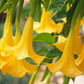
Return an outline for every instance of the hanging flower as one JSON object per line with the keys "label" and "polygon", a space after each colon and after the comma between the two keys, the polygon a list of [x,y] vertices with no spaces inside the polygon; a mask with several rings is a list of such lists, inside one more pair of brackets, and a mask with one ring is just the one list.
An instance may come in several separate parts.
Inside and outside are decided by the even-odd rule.
{"label": "hanging flower", "polygon": [[[27,61],[24,59],[19,60],[15,57],[17,56],[12,55],[9,53],[8,53],[4,50],[6,47],[7,46],[11,47],[9,46],[13,47],[17,45],[19,41],[21,36],[20,35],[20,29],[19,24],[17,27],[15,39],[13,38],[12,33],[12,29],[9,19],[9,13],[7,13],[7,16],[4,29],[4,34],[1,40],[1,42],[0,46],[1,44],[0,49],[1,49],[0,54],[1,52],[0,59],[0,68],[3,74],[9,73],[11,76],[18,77],[22,77],[26,74],[25,73],[29,72],[27,73],[32,74],[36,69],[38,65],[33,65],[25,62]],[[26,67],[26,66],[28,66],[27,70]],[[8,21],[8,25],[7,23]],[[11,41],[12,38],[12,42]],[[12,45],[10,44],[12,43]],[[32,67],[32,71],[31,69]]]}
{"label": "hanging flower", "polygon": [[8,64],[9,58],[8,60],[8,55],[9,54],[5,53],[4,52],[5,45],[13,46],[14,44],[14,39],[12,35],[12,29],[11,25],[9,21],[9,15],[10,15],[8,11],[7,15],[4,28],[3,36],[0,40],[0,70],[7,62]]}
{"label": "hanging flower", "polygon": [[59,33],[62,31],[65,21],[66,22],[65,18],[60,19],[64,21],[64,22],[56,24],[50,17],[50,12],[46,12],[44,8],[43,10],[41,20],[40,24],[39,22],[34,22],[34,29],[37,33],[41,33],[45,32],[52,33],[56,32]]}
{"label": "hanging flower", "polygon": [[[81,36],[79,36],[80,24],[80,18],[78,17],[75,27],[74,36],[74,53],[78,55],[80,54],[83,46],[81,42]],[[62,36],[58,36],[58,42],[52,45],[55,45],[59,50],[63,51],[68,38],[66,38]],[[59,41],[60,40],[62,41]]]}
{"label": "hanging flower", "polygon": [[74,52],[73,54],[74,46],[74,31],[72,28],[67,39],[67,41],[65,45],[63,53],[60,59],[55,63],[50,64],[46,64],[51,72],[53,73],[57,73],[55,72],[60,71],[64,74],[69,77],[75,77],[81,74],[83,74],[77,67],[74,61]]}
{"label": "hanging flower", "polygon": [[[79,56],[75,61],[76,64],[78,68],[82,71],[84,70],[84,45],[83,43],[83,47],[81,52]],[[84,25],[84,16],[81,21],[81,25]]]}
{"label": "hanging flower", "polygon": [[34,72],[36,69],[38,65],[33,65],[28,63],[28,61],[27,63],[25,59],[19,60],[14,57],[12,57],[12,58],[7,64],[6,63],[2,69],[1,69],[3,74],[5,75],[6,73],[11,74],[9,75],[16,77],[20,77],[18,78],[22,77],[27,73],[31,74],[34,73]]}
{"label": "hanging flower", "polygon": [[31,57],[36,63],[40,63],[45,57],[44,55],[43,57],[36,54],[33,49],[32,42],[33,26],[33,21],[32,17],[29,17],[26,22],[25,25],[22,36],[19,42],[16,46],[12,47],[6,46],[5,51],[8,53],[10,53],[10,55],[14,55],[17,59],[23,59],[27,57]]}

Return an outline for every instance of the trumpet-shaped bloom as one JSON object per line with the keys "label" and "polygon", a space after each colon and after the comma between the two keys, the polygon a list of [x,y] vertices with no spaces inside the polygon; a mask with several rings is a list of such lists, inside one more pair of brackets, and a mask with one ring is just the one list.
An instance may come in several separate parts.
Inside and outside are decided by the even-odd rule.
{"label": "trumpet-shaped bloom", "polygon": [[[79,56],[75,61],[77,66],[78,66],[79,69],[83,71],[84,69],[84,45],[83,43],[83,48]],[[81,25],[84,25],[84,16],[81,21]]]}
{"label": "trumpet-shaped bloom", "polygon": [[61,71],[63,73],[67,76],[71,77],[75,77],[83,73],[77,68],[77,66],[75,64],[74,59],[74,55],[73,51],[74,47],[74,32],[72,29],[69,35],[66,43],[65,46],[63,53],[60,59],[55,63],[50,64],[46,64],[51,72],[54,73],[58,72],[56,71]]}
{"label": "trumpet-shaped bloom", "polygon": [[[19,60],[13,55],[10,55],[10,53],[4,52],[4,49],[3,47],[3,51],[2,53],[1,51],[0,60],[0,69],[1,69],[3,74],[9,73],[11,75],[15,77],[22,77],[26,74],[25,73],[29,72],[27,73],[31,74],[36,70],[37,66],[38,65],[34,65],[27,63],[25,59]],[[14,41],[14,45],[12,47],[18,44],[18,42],[20,39],[20,29],[19,24],[16,31],[16,35],[14,40],[12,41]],[[9,32],[9,33],[11,32],[7,31],[6,26],[5,29],[4,34],[5,35],[9,34],[8,33],[8,32]],[[4,43],[6,42],[3,40],[5,40],[7,40],[7,38],[4,36],[4,39],[2,38],[3,41],[1,42],[5,42]],[[4,45],[4,47],[6,46],[7,46],[7,44],[5,45],[3,44],[2,46],[1,44],[2,48],[3,46]],[[10,41],[11,38],[8,38],[8,42],[9,41]],[[10,34],[8,36],[11,35],[12,38],[12,34]],[[29,68],[26,67],[27,65],[28,67]],[[7,34],[6,33],[6,31],[7,33]]]}
{"label": "trumpet-shaped bloom", "polygon": [[76,64],[78,68],[82,71],[84,70],[84,46],[83,44],[83,48],[80,55],[75,61]]}
{"label": "trumpet-shaped bloom", "polygon": [[[65,22],[60,23],[56,24],[50,17],[50,12],[46,12],[44,8],[43,10],[42,17],[41,18],[41,22],[40,23],[38,22],[34,22],[34,29],[37,33],[41,33],[45,32],[52,33],[56,32],[59,33],[62,31],[63,27],[63,26]],[[64,18],[63,20],[65,21]]]}
{"label": "trumpet-shaped bloom", "polygon": [[[81,36],[79,36],[80,24],[80,18],[78,18],[75,26],[74,37],[74,53],[78,55],[80,54],[83,46],[81,42]],[[67,42],[67,38],[62,37],[64,36],[59,36],[58,38],[58,42],[54,44],[59,50],[63,51],[66,43]],[[62,41],[59,41],[60,40]]]}
{"label": "trumpet-shaped bloom", "polygon": [[12,35],[12,29],[11,25],[9,21],[9,13],[7,13],[7,15],[4,27],[3,37],[0,39],[0,69],[9,61],[5,59],[8,59],[7,55],[8,57],[7,53],[3,53],[4,51],[5,45],[13,46],[14,42],[14,39]]}
{"label": "trumpet-shaped bloom", "polygon": [[27,57],[30,57],[37,63],[41,62],[45,57],[44,55],[43,57],[36,54],[33,49],[32,42],[33,26],[33,21],[32,17],[29,17],[26,22],[24,28],[22,36],[19,42],[16,46],[12,47],[10,47],[6,46],[5,51],[8,53],[10,53],[10,55],[14,55],[17,59],[23,59]]}
{"label": "trumpet-shaped bloom", "polygon": [[[31,74],[36,70],[37,66],[38,65],[34,65],[27,63],[25,59],[19,60],[18,61],[15,57],[11,57],[13,58],[6,64],[5,64],[3,68],[1,69],[3,74],[9,73],[11,76],[18,77],[22,77],[28,72],[30,74]],[[28,68],[27,69],[27,67],[28,67]]]}

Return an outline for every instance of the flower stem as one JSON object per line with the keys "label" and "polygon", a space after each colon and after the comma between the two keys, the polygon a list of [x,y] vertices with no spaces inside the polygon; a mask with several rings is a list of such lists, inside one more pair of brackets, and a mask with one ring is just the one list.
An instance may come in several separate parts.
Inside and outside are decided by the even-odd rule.
{"label": "flower stem", "polygon": [[40,63],[36,70],[32,75],[30,79],[29,84],[33,84],[36,76],[41,66],[41,63]]}
{"label": "flower stem", "polygon": [[20,23],[20,19],[23,6],[24,0],[20,0],[19,3],[19,5],[17,11],[15,23],[17,25],[21,24]]}
{"label": "flower stem", "polygon": [[63,84],[69,84],[69,82],[70,78],[64,75],[63,78]]}
{"label": "flower stem", "polygon": [[50,82],[50,78],[51,79],[52,74],[49,70],[48,75],[48,77],[46,83],[47,84],[51,83]]}

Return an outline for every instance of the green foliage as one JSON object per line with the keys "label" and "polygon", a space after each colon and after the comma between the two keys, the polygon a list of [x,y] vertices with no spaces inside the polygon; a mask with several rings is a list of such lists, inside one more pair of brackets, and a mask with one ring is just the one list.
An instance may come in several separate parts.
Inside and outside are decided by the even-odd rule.
{"label": "green foliage", "polygon": [[30,4],[27,4],[22,10],[22,14],[23,18],[25,18],[29,16],[30,8]]}
{"label": "green foliage", "polygon": [[42,48],[36,52],[38,53],[36,54],[41,54],[49,50],[46,48]]}
{"label": "green foliage", "polygon": [[1,8],[0,13],[6,10],[11,8],[13,4],[17,3],[19,0],[8,0]]}
{"label": "green foliage", "polygon": [[68,0],[57,0],[53,1],[56,2],[54,4],[50,4],[50,6],[48,10],[48,11],[52,11],[51,16],[52,17],[56,15],[58,15],[56,14],[60,11],[67,1]]}
{"label": "green foliage", "polygon": [[[44,63],[46,62],[46,63],[52,63],[53,60],[53,58],[57,57],[57,58],[55,62],[59,60],[62,53],[62,52],[60,51],[56,48],[55,47],[52,49],[48,51],[48,53],[46,54],[46,57],[48,57],[48,58],[46,58],[43,60]],[[48,58],[50,58],[48,59]]]}
{"label": "green foliage", "polygon": [[6,2],[6,0],[1,0],[0,3],[0,11],[1,9]]}
{"label": "green foliage", "polygon": [[71,23],[74,12],[79,1],[80,0],[76,0],[73,4],[72,6],[67,13],[67,22],[64,27],[63,30],[63,34],[66,38],[68,35],[71,27]]}
{"label": "green foliage", "polygon": [[47,33],[41,33],[33,37],[33,41],[44,42],[50,44],[55,43],[55,39],[53,38],[51,34]]}
{"label": "green foliage", "polygon": [[56,48],[54,48],[52,49],[47,53],[46,57],[51,58],[57,57],[61,55],[63,53]]}

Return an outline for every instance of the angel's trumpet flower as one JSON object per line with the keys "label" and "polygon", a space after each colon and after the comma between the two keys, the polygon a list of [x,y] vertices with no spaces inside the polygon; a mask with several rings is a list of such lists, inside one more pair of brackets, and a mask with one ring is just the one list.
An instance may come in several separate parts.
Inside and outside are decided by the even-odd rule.
{"label": "angel's trumpet flower", "polygon": [[10,15],[8,11],[7,14],[5,24],[4,26],[3,35],[5,34],[7,27],[8,29],[9,21],[9,17]]}
{"label": "angel's trumpet flower", "polygon": [[[0,57],[3,59],[3,63],[1,65],[3,64],[3,67],[1,69],[3,74],[9,73],[11,76],[18,77],[22,77],[28,72],[30,74],[31,74],[36,70],[37,66],[38,65],[34,65],[27,63],[25,59],[19,60],[14,56],[13,55],[9,56],[11,55],[7,56],[2,57],[4,56]],[[20,39],[20,29],[19,24],[16,31],[16,37],[15,35],[14,43],[15,45],[14,46],[18,44],[18,42]],[[28,69],[27,67],[28,65]],[[1,60],[1,62],[2,62],[2,61]],[[4,61],[5,61],[5,62],[4,63]],[[1,66],[0,65],[0,67],[1,67]],[[32,69],[32,70],[31,71],[31,69]]]}
{"label": "angel's trumpet flower", "polygon": [[27,71],[26,70],[21,62],[21,60],[16,60],[15,57],[12,57],[12,58],[7,64],[6,63],[2,69],[1,68],[2,74],[6,75],[4,74],[8,73],[12,76],[17,77],[23,77]]}
{"label": "angel's trumpet flower", "polygon": [[12,29],[9,19],[9,15],[10,15],[8,11],[5,23],[4,28],[3,36],[0,41],[0,70],[7,62],[8,64],[9,58],[6,56],[9,56],[5,53],[3,53],[4,51],[5,45],[13,46],[14,44],[14,39],[12,35]]}
{"label": "angel's trumpet flower", "polygon": [[1,39],[0,44],[0,50],[2,47],[3,49],[6,44],[10,46],[13,46],[14,44],[14,39],[12,33],[12,26],[9,20],[9,13],[7,13],[6,22],[5,23],[3,36]]}
{"label": "angel's trumpet flower", "polygon": [[[80,54],[83,46],[81,42],[81,36],[79,36],[80,24],[80,17],[78,17],[75,27],[74,36],[74,53],[78,55]],[[62,36],[58,36],[58,42],[52,45],[55,45],[59,50],[63,51],[66,43],[67,42],[67,38],[65,38]],[[59,41],[60,40],[62,41]]]}
{"label": "angel's trumpet flower", "polygon": [[[75,61],[76,64],[80,70],[84,71],[84,45],[83,43],[83,48],[79,56]],[[84,16],[81,21],[81,25],[84,25]]]}
{"label": "angel's trumpet flower", "polygon": [[78,68],[82,71],[84,70],[84,46],[83,44],[83,48],[80,55],[75,61],[76,64]]}
{"label": "angel's trumpet flower", "polygon": [[15,77],[19,77],[19,78],[24,76],[27,72],[30,74],[34,73],[34,72],[36,69],[38,65],[34,65],[27,63],[25,59],[19,60],[18,61],[15,57],[11,57],[13,58],[6,64],[5,64],[3,68],[1,69],[3,74],[5,75],[6,73],[10,74],[10,75]]}
{"label": "angel's trumpet flower", "polygon": [[46,64],[51,72],[53,73],[57,73],[55,72],[60,71],[64,74],[69,77],[75,77],[83,73],[77,68],[77,67],[74,61],[74,55],[73,51],[74,47],[74,29],[70,29],[72,30],[70,32],[66,43],[65,46],[63,53],[60,59],[55,63],[50,64]]}
{"label": "angel's trumpet flower", "polygon": [[19,42],[16,46],[12,47],[8,47],[8,46],[5,48],[6,52],[11,53],[9,54],[13,55],[18,59],[22,59],[28,57],[30,57],[37,63],[41,62],[45,57],[44,55],[43,57],[36,54],[33,49],[32,41],[33,27],[33,21],[32,17],[29,16],[29,17],[26,22],[24,28],[22,36]]}
{"label": "angel's trumpet flower", "polygon": [[59,33],[62,31],[64,23],[65,23],[65,18],[62,18],[62,19],[64,22],[56,24],[50,17],[50,12],[46,12],[44,8],[43,10],[41,20],[40,24],[39,22],[34,22],[34,29],[37,33],[41,33],[45,32],[52,33],[56,32]]}

